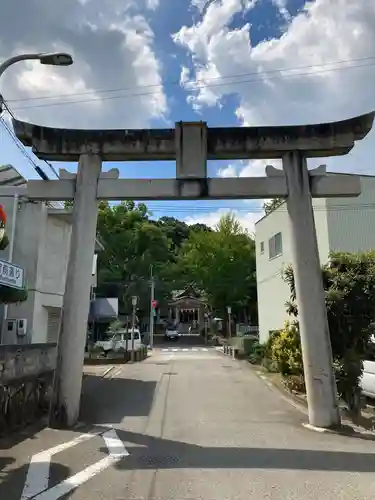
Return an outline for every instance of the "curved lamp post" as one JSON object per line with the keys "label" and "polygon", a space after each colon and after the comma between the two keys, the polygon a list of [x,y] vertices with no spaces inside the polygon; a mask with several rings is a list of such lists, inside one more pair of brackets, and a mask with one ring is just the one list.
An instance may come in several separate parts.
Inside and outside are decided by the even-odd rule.
{"label": "curved lamp post", "polygon": [[[1,64],[0,65],[0,78],[7,68],[16,63],[21,61],[30,60],[39,60],[41,64],[47,65],[58,66],[68,66],[73,64],[73,59],[71,55],[67,53],[59,52],[52,53],[36,53],[22,54],[14,56],[8,59]],[[2,97],[0,93],[0,114],[2,111]]]}

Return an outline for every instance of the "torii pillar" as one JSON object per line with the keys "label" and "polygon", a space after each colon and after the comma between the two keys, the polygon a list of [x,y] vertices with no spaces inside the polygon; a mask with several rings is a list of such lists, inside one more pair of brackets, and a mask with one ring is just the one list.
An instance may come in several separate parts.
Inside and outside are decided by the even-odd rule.
{"label": "torii pillar", "polygon": [[[64,302],[63,322],[60,340],[59,390],[57,396],[57,418],[66,426],[73,426],[78,419],[91,278],[91,268],[96,232],[98,200],[213,199],[286,198],[292,228],[293,260],[310,424],[317,427],[332,427],[340,423],[336,399],[335,384],[325,302],[312,207],[311,196],[324,197],[358,196],[361,192],[359,176],[329,175],[320,169],[312,173],[307,170],[306,158],[345,155],[373,128],[374,112],[340,122],[303,126],[207,128],[205,123],[177,123],[175,129],[127,130],[72,130],[43,127],[14,120],[13,124],[17,136],[25,146],[34,146],[33,152],[41,159],[63,161],[79,161],[77,178],[54,181],[28,181],[25,196],[35,200],[74,200],[72,240]],[[127,161],[131,160],[176,160],[177,179],[122,179],[104,178],[100,176],[102,161]],[[268,168],[266,177],[250,178],[208,179],[206,165],[208,159],[254,159],[281,158],[283,162],[283,172]]]}

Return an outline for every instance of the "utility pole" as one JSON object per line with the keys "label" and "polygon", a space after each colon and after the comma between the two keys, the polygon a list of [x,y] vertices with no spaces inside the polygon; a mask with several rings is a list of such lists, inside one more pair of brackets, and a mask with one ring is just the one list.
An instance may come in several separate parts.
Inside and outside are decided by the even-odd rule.
{"label": "utility pole", "polygon": [[153,274],[153,266],[151,263],[150,268],[150,288],[151,286],[150,308],[149,333],[150,337],[149,340],[150,348],[153,349],[154,323],[154,312],[155,290],[155,280]]}
{"label": "utility pole", "polygon": [[208,343],[208,314],[206,311],[204,314],[204,319],[205,337],[205,345],[209,344]]}

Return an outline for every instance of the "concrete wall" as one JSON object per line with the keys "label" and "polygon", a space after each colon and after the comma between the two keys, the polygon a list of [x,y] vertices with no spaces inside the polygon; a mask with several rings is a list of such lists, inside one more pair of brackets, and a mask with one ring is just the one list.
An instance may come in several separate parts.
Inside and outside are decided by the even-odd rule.
{"label": "concrete wall", "polygon": [[[48,314],[49,308],[61,308],[65,286],[66,272],[70,244],[71,222],[55,214],[49,214],[46,205],[42,203],[28,203],[22,202],[17,215],[16,232],[13,259],[14,263],[24,268],[29,294],[27,301],[19,304],[11,304],[8,308],[8,319],[26,318],[28,325],[28,335],[22,339],[6,333],[4,324],[4,343],[46,342],[47,338]],[[11,217],[11,211],[7,210],[9,220]],[[11,232],[8,225],[8,234],[11,238]]]}
{"label": "concrete wall", "polygon": [[[270,331],[280,329],[288,318],[284,304],[289,300],[290,294],[289,286],[282,280],[283,271],[292,261],[292,253],[290,243],[290,225],[285,202],[279,207],[256,223],[256,252],[259,334],[261,343],[266,341]],[[326,199],[315,199],[313,202],[315,223],[318,236],[318,245],[321,263],[327,262],[329,251],[329,243],[327,225]],[[282,255],[269,259],[268,240],[279,231],[282,235]],[[261,255],[261,242],[264,242],[264,253]]]}
{"label": "concrete wall", "polygon": [[[282,279],[281,275],[284,267],[291,262],[291,251],[289,243],[289,235],[290,229],[288,216],[285,203],[256,224],[256,255],[257,277],[258,312],[260,342],[264,342],[268,337],[269,331],[281,327],[287,317],[284,304],[288,297],[288,286]],[[278,232],[282,232],[282,243],[283,251],[281,255],[270,259],[268,243],[270,238]],[[264,252],[261,254],[261,243],[264,243]]]}

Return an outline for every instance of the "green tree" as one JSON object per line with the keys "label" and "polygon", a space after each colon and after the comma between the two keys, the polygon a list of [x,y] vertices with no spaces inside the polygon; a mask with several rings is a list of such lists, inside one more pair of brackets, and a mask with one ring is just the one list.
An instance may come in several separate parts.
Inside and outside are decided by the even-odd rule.
{"label": "green tree", "polygon": [[[361,254],[335,253],[330,255],[329,263],[322,268],[323,282],[326,293],[326,300],[327,312],[338,393],[345,401],[351,410],[358,411],[360,391],[359,384],[363,369],[363,363],[369,350],[369,341],[373,331],[373,323],[375,316],[375,251]],[[287,305],[288,312],[294,316],[298,315],[293,271],[290,266],[285,272],[285,281],[289,284],[291,291],[291,300]]]}
{"label": "green tree", "polygon": [[184,222],[172,217],[163,216],[154,222],[164,233],[171,242],[171,248],[172,252],[177,253],[180,248],[185,240],[189,237],[190,231],[190,227]]}
{"label": "green tree", "polygon": [[263,204],[263,208],[266,214],[268,214],[270,213],[280,206],[284,201],[284,199],[282,198],[275,198]]}
{"label": "green tree", "polygon": [[132,200],[111,206],[106,202],[101,202],[99,206],[98,221],[98,235],[104,243],[104,251],[100,252],[98,258],[98,294],[118,296],[121,304],[126,310],[130,310],[131,296],[136,295],[140,298],[139,308],[144,310],[148,310],[150,265],[153,264],[155,274],[169,258],[170,250],[170,242],[162,229],[149,220],[149,214],[145,205],[141,203],[136,205]]}
{"label": "green tree", "polygon": [[215,231],[205,231],[191,232],[189,238],[182,247],[174,270],[185,283],[194,283],[199,289],[203,291],[213,308],[222,315],[226,314],[227,306],[231,305],[234,316],[243,308],[256,310],[255,242],[242,227],[232,213],[222,217]]}

